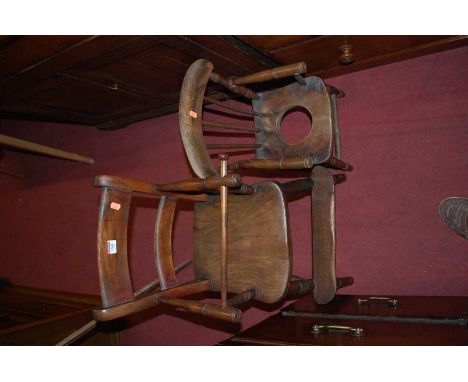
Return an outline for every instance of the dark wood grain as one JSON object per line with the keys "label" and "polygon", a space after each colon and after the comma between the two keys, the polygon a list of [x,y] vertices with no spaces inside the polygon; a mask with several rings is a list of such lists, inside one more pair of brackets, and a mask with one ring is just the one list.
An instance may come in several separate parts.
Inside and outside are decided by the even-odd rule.
{"label": "dark wood grain", "polygon": [[333,176],[329,170],[321,166],[316,166],[312,171],[311,177],[314,183],[314,187],[312,191],[312,213],[313,275],[313,279],[315,283],[314,296],[315,301],[320,304],[325,304],[331,301],[335,295],[337,287],[336,283],[335,260],[336,242],[335,235],[335,205],[334,182]]}
{"label": "dark wood grain", "polygon": [[218,175],[218,171],[215,169],[204,143],[202,127],[202,115],[203,99],[208,81],[214,65],[205,60],[197,60],[191,65],[186,74],[182,85],[180,101],[179,102],[179,126],[182,140],[186,154],[194,171],[198,177],[203,178]]}
{"label": "dark wood grain", "polygon": [[163,291],[157,292],[109,307],[104,307],[93,310],[93,317],[98,321],[108,321],[134,314],[155,306],[159,304],[158,297],[180,297],[205,292],[209,289],[209,280],[197,280],[182,284],[176,287],[167,289]]}
{"label": "dark wood grain", "polygon": [[224,177],[213,176],[202,179],[203,178],[194,178],[175,182],[156,185],[157,190],[164,192],[202,192],[218,190],[222,186],[230,188],[237,188],[241,186],[242,182],[241,176],[237,174],[229,174]]}
{"label": "dark wood grain", "polygon": [[[256,136],[256,143],[262,145],[256,152],[256,159],[272,159],[279,160],[285,158],[312,156],[315,164],[322,163],[330,157],[332,148],[332,114],[330,97],[327,89],[322,80],[316,77],[308,77],[306,86],[295,83],[270,91],[260,93],[260,100],[252,101],[254,111],[263,115],[255,117],[255,127],[261,130]],[[281,136],[278,129],[285,114],[294,108],[300,108],[306,111],[311,116],[313,127],[303,139],[296,144],[288,144]]]}
{"label": "dark wood grain", "polygon": [[[433,346],[468,345],[468,332],[465,326],[443,325],[434,325],[422,323],[396,323],[350,320],[319,319],[300,317],[284,317],[278,314],[265,321],[241,333],[230,339],[229,344],[258,345],[290,345],[339,346],[370,346],[374,345],[383,346],[400,346],[404,345]],[[352,336],[346,332],[332,331],[316,334],[311,333],[312,328],[315,324],[328,325],[338,325],[363,329],[363,335],[359,337]]]}
{"label": "dark wood grain", "polygon": [[[91,311],[101,301],[99,296],[50,290],[23,286],[11,285],[0,290],[0,345],[43,345],[53,345],[70,334],[92,318]],[[106,324],[106,328],[99,326],[75,343],[75,345],[120,345],[119,333]]]}
{"label": "dark wood grain", "polygon": [[[118,191],[103,187],[101,194],[101,199],[99,213],[97,241],[97,256],[100,280],[102,303],[104,307],[111,306],[133,298],[133,291],[130,277],[127,254],[127,235],[128,217],[131,199],[131,193]],[[109,249],[109,241],[115,241],[116,246],[116,250],[113,254]],[[115,203],[118,209],[111,207],[111,203]]]}
{"label": "dark wood grain", "polygon": [[[466,45],[468,41],[467,36],[445,36],[415,35],[407,36],[403,35],[357,36],[262,36],[236,36],[242,40],[275,60],[280,64],[292,63],[302,59],[306,62],[308,70],[307,75],[315,75],[325,78],[335,76],[406,59]],[[346,44],[351,45],[353,54],[353,63],[343,66],[338,57],[343,53],[340,47]]]}
{"label": "dark wood grain", "polygon": [[175,286],[178,282],[175,273],[175,268],[173,263],[172,242],[172,229],[175,211],[177,204],[177,199],[163,196],[160,200],[158,208],[158,212],[156,220],[154,237],[155,259],[159,282],[162,290]]}
{"label": "dark wood grain", "polygon": [[166,191],[163,192],[157,191],[157,185],[149,182],[121,177],[104,175],[94,176],[93,185],[97,187],[107,187],[113,189],[124,191],[129,191],[151,195],[159,197],[164,196],[169,196],[187,200],[198,201],[208,201],[208,196],[203,194],[199,195],[195,195],[183,194]]}
{"label": "dark wood grain", "polygon": [[[291,273],[292,261],[292,252],[290,232],[286,203],[279,186],[272,182],[258,184],[254,186],[256,192],[252,195],[228,195],[228,292],[241,293],[248,289],[254,288],[256,292],[256,299],[263,302],[272,303],[282,299],[286,293]],[[219,260],[220,247],[219,240],[220,233],[219,220],[219,202],[216,197],[212,197],[213,203],[196,203],[194,214],[194,261],[196,277],[211,279],[211,290],[220,291]]]}
{"label": "dark wood grain", "polygon": [[[467,45],[468,39],[463,36],[237,36],[106,36],[1,36],[0,44],[0,117],[7,117],[96,125],[103,129],[121,128],[137,121],[176,111],[180,88],[185,72],[192,62],[200,58],[211,61],[220,75],[231,84],[233,78],[241,78],[276,66],[285,65],[304,60],[308,68],[308,73],[326,78],[439,51]],[[212,82],[207,93],[217,93],[225,98],[237,95]],[[344,65],[340,63],[343,45],[350,46],[351,63]],[[253,84],[250,95],[267,90],[271,84]]]}

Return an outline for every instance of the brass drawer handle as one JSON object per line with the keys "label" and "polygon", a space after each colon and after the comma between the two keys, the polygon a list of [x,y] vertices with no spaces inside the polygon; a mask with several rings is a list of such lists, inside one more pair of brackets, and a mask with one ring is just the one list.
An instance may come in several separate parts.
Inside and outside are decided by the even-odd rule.
{"label": "brass drawer handle", "polygon": [[336,325],[321,325],[317,324],[312,327],[311,333],[314,334],[318,334],[322,333],[326,331],[347,332],[352,336],[354,336],[359,337],[364,335],[364,330],[361,328]]}
{"label": "brass drawer handle", "polygon": [[366,299],[364,299],[358,298],[357,303],[357,305],[361,306],[362,305],[367,305],[373,302],[378,302],[376,303],[382,302],[387,303],[388,306],[394,307],[398,306],[399,303],[397,299],[384,297],[370,297]]}

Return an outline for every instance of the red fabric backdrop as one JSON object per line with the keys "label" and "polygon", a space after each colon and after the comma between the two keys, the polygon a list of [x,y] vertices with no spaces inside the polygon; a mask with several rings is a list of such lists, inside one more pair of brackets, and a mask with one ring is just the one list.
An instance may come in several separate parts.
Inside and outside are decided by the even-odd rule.
{"label": "red fabric backdrop", "polygon": [[[438,295],[468,295],[468,242],[450,231],[438,215],[438,202],[449,196],[468,196],[468,78],[467,74],[468,48],[461,48],[330,79],[328,82],[344,90],[347,96],[339,101],[339,113],[342,130],[343,157],[356,167],[346,182],[337,186],[337,268],[340,276],[352,275],[356,283],[342,293]],[[0,176],[0,274],[17,284],[88,293],[100,293],[95,250],[99,190],[90,186],[95,174],[109,174],[163,182],[190,177],[191,173],[179,139],[177,115],[173,114],[135,124],[123,130],[104,132],[85,126],[5,120],[0,121],[0,132],[94,157],[96,163],[91,166],[5,150],[5,165],[23,171],[27,177],[23,180]],[[168,314],[168,309],[156,310],[129,319],[130,328],[123,333],[123,342],[128,345],[139,344],[212,344],[227,337],[240,327],[200,319],[189,314]],[[157,202],[137,199],[132,212],[130,251],[134,287],[138,288],[156,276],[152,254],[152,233]],[[311,276],[310,197],[290,203],[290,211],[294,251],[294,274],[306,277]],[[191,211],[189,205],[183,205],[176,222],[174,248],[176,263],[192,255]],[[277,306],[265,312],[253,307],[245,311],[243,329],[273,313]],[[299,123],[302,131],[307,120],[294,114],[288,117],[288,123]],[[189,279],[193,272],[189,268],[181,273],[181,279]]]}

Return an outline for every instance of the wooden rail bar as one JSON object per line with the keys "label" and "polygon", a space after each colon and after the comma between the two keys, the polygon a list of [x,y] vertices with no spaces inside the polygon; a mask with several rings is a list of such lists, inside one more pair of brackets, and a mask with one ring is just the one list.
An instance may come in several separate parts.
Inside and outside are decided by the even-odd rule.
{"label": "wooden rail bar", "polygon": [[201,192],[219,190],[219,187],[224,186],[229,188],[233,188],[240,187],[242,180],[241,176],[238,174],[229,174],[224,177],[212,176],[205,178],[195,178],[171,183],[161,184],[156,185],[156,189],[159,191],[182,192]]}
{"label": "wooden rail bar", "polygon": [[353,168],[350,164],[342,160],[338,159],[334,157],[330,157],[323,165],[330,168],[345,171],[351,171]]}
{"label": "wooden rail bar", "polygon": [[[221,288],[220,286],[221,294],[221,307],[226,309],[227,303],[228,275],[227,274],[227,222],[228,217],[227,215],[228,191],[226,187],[222,186],[220,188],[220,208],[221,212],[220,217],[221,217],[220,250],[220,276]],[[220,176],[224,178],[227,174],[227,168],[228,154],[219,154],[220,166]]]}
{"label": "wooden rail bar", "polygon": [[229,168],[234,170],[237,169],[258,169],[267,170],[290,169],[308,169],[313,167],[314,163],[312,157],[299,157],[297,158],[291,158],[280,160],[261,159],[251,160],[245,160],[232,163]]}
{"label": "wooden rail bar", "polygon": [[218,144],[206,144],[207,149],[226,149],[245,148],[249,148],[256,149],[262,147],[262,145],[260,144],[239,143],[238,143],[222,143]]}
{"label": "wooden rail bar", "polygon": [[159,197],[164,196],[174,197],[178,199],[182,199],[196,201],[208,201],[208,195],[192,195],[169,192],[161,192],[156,189],[156,185],[152,183],[143,181],[114,176],[102,175],[97,175],[93,181],[93,185],[97,187],[107,187],[113,189],[124,191],[128,191],[147,194]]}
{"label": "wooden rail bar", "polygon": [[353,277],[344,277],[342,278],[338,278],[336,279],[337,289],[340,289],[351,285],[355,282],[354,281]]}
{"label": "wooden rail bar", "polygon": [[207,280],[197,280],[172,288],[135,299],[105,308],[93,310],[94,319],[98,321],[107,321],[119,318],[133,314],[155,306],[159,304],[158,297],[181,297],[189,295],[208,291],[210,282]]}
{"label": "wooden rail bar", "polygon": [[158,300],[161,303],[172,306],[201,315],[223,320],[228,322],[237,323],[241,321],[242,313],[239,309],[228,306],[224,307],[218,305],[201,302],[199,301],[187,300],[175,298],[160,297]]}
{"label": "wooden rail bar", "polygon": [[77,154],[47,146],[16,138],[0,134],[0,144],[24,150],[58,158],[70,160],[79,162],[87,164],[94,164],[94,159]]}
{"label": "wooden rail bar", "polygon": [[[157,288],[160,284],[160,282],[158,278],[156,278],[156,279],[142,287],[138,291],[134,292],[134,296],[135,298],[147,293],[152,290]],[[179,272],[188,266],[192,261],[191,259],[187,259],[179,264],[175,267],[175,273]]]}
{"label": "wooden rail bar", "polygon": [[251,100],[256,100],[260,97],[253,91],[241,85],[237,85],[228,80],[224,78],[220,75],[212,72],[210,75],[210,80],[214,82],[219,84],[228,89],[232,92],[240,95]]}
{"label": "wooden rail bar", "polygon": [[315,284],[313,280],[311,279],[302,279],[298,280],[295,280],[290,282],[288,288],[287,296],[290,297],[298,297],[308,293],[312,293],[313,292],[315,288]]}
{"label": "wooden rail bar", "polygon": [[256,289],[252,288],[234,296],[228,300],[227,301],[227,305],[232,307],[240,305],[245,303],[253,299],[256,295]]}
{"label": "wooden rail bar", "polygon": [[234,194],[246,195],[250,195],[255,193],[255,189],[251,186],[246,184],[242,184],[239,188],[233,189],[229,189],[228,192]]}
{"label": "wooden rail bar", "polygon": [[286,196],[294,196],[295,194],[299,194],[311,191],[314,185],[314,183],[312,179],[308,178],[304,179],[302,179],[294,180],[289,182],[283,183],[280,185],[281,189]]}
{"label": "wooden rail bar", "polygon": [[286,77],[298,75],[305,73],[307,70],[307,66],[305,62],[298,62],[298,63],[282,66],[272,69],[263,71],[242,77],[232,80],[232,83],[236,85],[243,85],[248,84],[268,81],[274,79],[280,79]]}

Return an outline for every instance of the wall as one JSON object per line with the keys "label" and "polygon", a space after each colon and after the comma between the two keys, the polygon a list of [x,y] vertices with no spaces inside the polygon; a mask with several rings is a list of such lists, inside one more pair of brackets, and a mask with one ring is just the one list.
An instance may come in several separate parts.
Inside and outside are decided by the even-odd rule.
{"label": "wall", "polygon": [[[440,295],[468,295],[468,242],[449,230],[438,215],[438,203],[448,196],[468,196],[468,141],[467,112],[468,78],[467,73],[468,47],[333,78],[327,81],[347,92],[339,104],[344,158],[356,167],[346,182],[337,186],[337,267],[339,276],[352,275],[356,282],[342,293]],[[5,150],[5,163],[23,171],[27,177],[23,180],[0,176],[0,274],[18,284],[88,293],[99,293],[95,248],[99,191],[90,185],[95,174],[109,174],[163,182],[190,177],[191,173],[180,143],[176,114],[134,124],[125,130],[104,132],[85,126],[5,120],[1,121],[0,132],[91,156],[96,160],[92,166]],[[142,344],[212,344],[227,337],[240,327],[202,320],[189,314],[168,315],[169,309],[148,311],[127,321],[129,327],[122,337],[127,345]],[[130,253],[135,289],[156,277],[152,256],[152,233],[157,202],[137,199],[132,212],[131,246]],[[294,274],[307,277],[311,274],[310,199],[306,198],[290,203],[294,250]],[[183,205],[176,222],[174,251],[176,263],[191,256],[192,243],[190,205]],[[265,312],[253,307],[245,312],[243,329],[273,313],[278,305]],[[192,270],[188,269],[181,273],[181,279],[190,279]]]}

